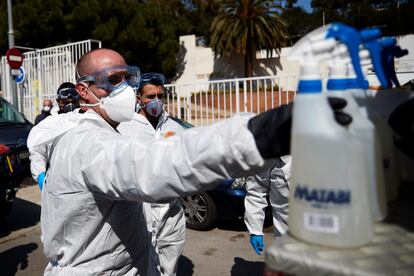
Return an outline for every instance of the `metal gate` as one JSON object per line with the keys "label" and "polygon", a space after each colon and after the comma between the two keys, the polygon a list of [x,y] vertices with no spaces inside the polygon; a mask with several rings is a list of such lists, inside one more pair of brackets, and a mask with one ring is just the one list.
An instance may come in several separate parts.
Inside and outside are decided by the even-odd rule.
{"label": "metal gate", "polygon": [[[296,76],[269,76],[260,77],[219,80],[187,84],[166,84],[170,91],[166,104],[166,110],[172,115],[183,119],[195,125],[206,125],[232,116],[241,112],[262,112],[293,100],[296,93],[297,80]],[[18,103],[14,106],[19,106],[28,120],[34,122],[35,117],[41,112],[43,99],[51,99],[55,105],[56,91],[59,85],[64,82],[75,82],[75,66],[81,56],[92,49],[101,48],[101,41],[87,40],[24,53],[23,67],[26,73],[26,79],[22,84],[18,84]],[[2,56],[0,65],[1,85],[2,96],[12,102],[9,67],[5,57]]]}
{"label": "metal gate", "polygon": [[296,94],[297,82],[297,76],[273,76],[242,78],[208,81],[189,84],[170,84],[166,85],[169,91],[169,96],[166,101],[166,109],[169,114],[183,119],[192,124],[197,126],[210,124],[230,117],[241,112],[248,112],[259,113],[293,101]]}
{"label": "metal gate", "polygon": [[[96,48],[101,48],[101,42],[96,40],[87,40],[82,41],[23,53],[24,58],[23,67],[26,73],[25,81],[21,84],[17,84],[18,103],[13,103],[15,106],[19,106],[28,120],[33,122],[36,115],[40,113],[44,99],[52,99],[55,103],[56,91],[59,85],[64,82],[75,82],[75,67],[78,60],[85,53]],[[2,96],[12,103],[10,72],[10,69],[5,57],[3,55],[0,66],[1,86]]]}

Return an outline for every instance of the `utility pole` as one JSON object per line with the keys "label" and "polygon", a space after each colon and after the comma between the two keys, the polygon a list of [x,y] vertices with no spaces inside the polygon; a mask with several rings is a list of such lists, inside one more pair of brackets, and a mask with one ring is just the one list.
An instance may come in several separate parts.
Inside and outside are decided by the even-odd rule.
{"label": "utility pole", "polygon": [[8,18],[8,25],[9,29],[8,34],[8,38],[9,48],[13,48],[15,44],[14,39],[13,21],[12,10],[12,4],[11,0],[7,0]]}
{"label": "utility pole", "polygon": [[[9,49],[13,48],[15,44],[14,37],[13,23],[12,6],[12,2],[11,0],[7,0],[8,20],[8,28],[9,26],[8,35],[8,39]],[[19,108],[23,106],[24,105],[19,105],[18,102],[17,88],[17,84],[14,80],[14,76],[12,76],[10,71],[10,76],[11,76],[10,80],[10,84],[12,96],[12,101],[14,106],[21,112],[23,112],[22,108]]]}
{"label": "utility pole", "polygon": [[322,22],[323,20],[322,24],[323,22],[323,27],[325,27],[325,13],[326,12],[322,11]]}

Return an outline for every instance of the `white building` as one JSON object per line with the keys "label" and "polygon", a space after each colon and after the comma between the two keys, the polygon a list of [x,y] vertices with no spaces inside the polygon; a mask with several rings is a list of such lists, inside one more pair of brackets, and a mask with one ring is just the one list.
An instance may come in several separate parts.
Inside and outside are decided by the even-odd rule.
{"label": "white building", "polygon": [[[176,85],[193,84],[202,84],[210,80],[240,78],[244,77],[244,57],[238,54],[234,54],[229,57],[222,57],[215,59],[212,49],[203,45],[202,41],[193,35],[186,35],[179,38],[181,47],[180,58],[180,65],[178,77],[175,82]],[[282,48],[280,55],[274,53],[272,57],[268,58],[265,51],[258,51],[254,62],[253,71],[253,76],[267,76],[274,75],[282,77],[295,75],[299,75],[299,66],[298,62],[286,60],[291,47]],[[400,83],[403,84],[409,80],[414,78],[414,35],[408,35],[397,38],[398,44],[404,49],[408,49],[409,54],[395,61],[396,69]],[[379,85],[374,73],[367,71],[367,77],[371,85]],[[326,66],[321,67],[321,73],[326,73]]]}
{"label": "white building", "polygon": [[[202,45],[201,40],[197,39],[193,34],[179,37],[181,48],[181,53],[183,57],[180,61],[182,64],[181,73],[175,84],[186,84],[202,82],[218,79],[223,79],[240,78],[244,77],[244,56],[237,54],[233,54],[229,57],[220,57],[214,60],[214,55],[212,49]],[[283,48],[280,55],[273,53],[272,57],[267,57],[265,51],[258,51],[254,62],[253,71],[253,76],[259,76],[278,75],[282,76],[291,74],[298,71],[299,67],[296,62],[290,62],[285,60],[290,48]]]}
{"label": "white building", "polygon": [[410,80],[414,79],[414,34],[411,34],[409,35],[402,36],[397,38],[397,44],[400,45],[402,49],[407,49],[409,54],[398,59],[396,59],[395,64],[397,75],[399,80],[402,85]]}

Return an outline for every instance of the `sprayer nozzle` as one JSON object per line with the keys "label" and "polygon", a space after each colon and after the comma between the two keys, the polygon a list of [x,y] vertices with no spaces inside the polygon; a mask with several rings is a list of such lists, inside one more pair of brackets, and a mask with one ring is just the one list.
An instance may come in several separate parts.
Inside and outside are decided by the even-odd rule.
{"label": "sprayer nozzle", "polygon": [[408,50],[406,49],[401,49],[400,45],[399,47],[398,45],[395,50],[395,57],[399,58],[408,54]]}
{"label": "sprayer nozzle", "polygon": [[385,37],[380,40],[380,43],[383,48],[387,48],[392,47],[396,45],[396,39],[393,37]]}
{"label": "sprayer nozzle", "polygon": [[377,28],[364,28],[366,29],[362,29],[359,33],[360,37],[363,43],[364,42],[369,41],[380,38],[381,36],[381,31]]}

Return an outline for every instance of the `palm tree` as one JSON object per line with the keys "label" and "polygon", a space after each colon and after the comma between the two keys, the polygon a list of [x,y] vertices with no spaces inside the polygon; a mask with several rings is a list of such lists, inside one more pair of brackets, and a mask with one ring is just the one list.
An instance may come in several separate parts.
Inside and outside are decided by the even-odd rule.
{"label": "palm tree", "polygon": [[225,2],[221,9],[219,14],[214,18],[210,29],[211,35],[210,40],[210,44],[214,53],[215,57],[222,56],[229,56],[233,51],[245,56],[245,73],[246,77],[251,77],[253,73],[253,59],[257,50],[266,50],[268,57],[274,49],[278,53],[280,53],[280,48],[284,46],[287,41],[288,37],[287,25],[278,13],[282,8],[273,1],[263,0],[231,0]]}

